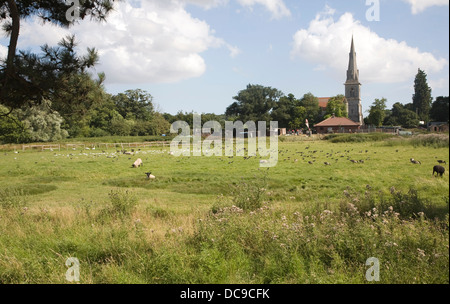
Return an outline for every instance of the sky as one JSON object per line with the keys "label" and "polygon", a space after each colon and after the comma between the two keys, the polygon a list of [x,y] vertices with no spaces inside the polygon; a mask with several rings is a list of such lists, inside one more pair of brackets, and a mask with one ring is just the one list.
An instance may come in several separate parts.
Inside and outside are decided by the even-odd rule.
{"label": "sky", "polygon": [[[18,48],[25,50],[36,50],[43,44],[55,45],[67,34],[76,34],[80,55],[89,47],[96,47],[101,58],[93,73],[105,72],[106,76],[105,89],[113,95],[129,89],[142,89],[151,94],[159,111],[175,114],[179,111],[223,114],[228,106],[234,102],[234,97],[249,84],[268,86],[299,98],[310,92],[319,97],[328,97],[343,94],[352,35],[354,39],[360,76],[363,114],[368,115],[367,111],[376,98],[386,98],[388,107],[397,102],[410,103],[414,92],[414,80],[419,68],[426,71],[433,98],[449,95],[449,0],[318,0],[314,1],[294,0],[125,0],[117,4],[105,24],[85,20],[68,29],[46,24],[34,18],[22,21]],[[0,41],[0,57],[6,56],[8,41],[4,36]]]}

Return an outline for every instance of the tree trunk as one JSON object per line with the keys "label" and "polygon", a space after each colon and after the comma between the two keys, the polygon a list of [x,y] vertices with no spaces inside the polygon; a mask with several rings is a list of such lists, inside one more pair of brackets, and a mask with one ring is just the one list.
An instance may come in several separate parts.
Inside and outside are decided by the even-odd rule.
{"label": "tree trunk", "polygon": [[6,72],[6,78],[10,77],[14,75],[14,60],[16,53],[17,44],[19,35],[20,27],[20,17],[18,9],[15,0],[8,0],[9,11],[12,19],[12,27],[10,39],[10,43],[8,48],[8,52]]}

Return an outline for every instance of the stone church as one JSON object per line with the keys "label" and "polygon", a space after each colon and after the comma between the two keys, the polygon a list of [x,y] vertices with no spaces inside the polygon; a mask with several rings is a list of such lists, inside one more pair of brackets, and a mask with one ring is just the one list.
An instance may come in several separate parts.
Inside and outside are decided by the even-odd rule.
{"label": "stone church", "polygon": [[[360,125],[360,126],[364,124],[363,118],[361,100],[361,84],[359,80],[359,71],[357,67],[356,53],[355,49],[354,40],[352,36],[351,47],[349,57],[349,63],[347,73],[347,79],[345,83],[345,94],[347,110],[349,119],[354,122]],[[331,98],[319,98],[319,106],[321,107],[323,115],[326,111],[327,102]]]}
{"label": "stone church", "polygon": [[348,112],[349,118],[353,121],[357,123],[363,124],[363,118],[361,100],[361,84],[359,81],[359,71],[357,67],[356,53],[354,43],[353,37],[352,36],[351,48],[349,58],[349,64],[347,72],[347,79],[345,83],[345,95],[347,102]]}

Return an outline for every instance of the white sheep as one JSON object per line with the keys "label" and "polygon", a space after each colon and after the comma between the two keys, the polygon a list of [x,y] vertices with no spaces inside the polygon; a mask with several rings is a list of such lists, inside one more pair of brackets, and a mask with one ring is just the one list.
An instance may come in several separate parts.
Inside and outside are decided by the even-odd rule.
{"label": "white sheep", "polygon": [[142,160],[139,158],[133,163],[132,167],[135,168],[142,166],[143,164]]}

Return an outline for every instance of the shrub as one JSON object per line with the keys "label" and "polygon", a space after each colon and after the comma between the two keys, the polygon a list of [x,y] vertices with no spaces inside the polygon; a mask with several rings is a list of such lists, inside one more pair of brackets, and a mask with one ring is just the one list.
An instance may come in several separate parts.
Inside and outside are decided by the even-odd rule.
{"label": "shrub", "polygon": [[109,196],[111,203],[111,207],[109,210],[111,214],[122,216],[129,216],[136,206],[138,202],[137,197],[132,193],[127,190],[125,191],[118,190],[116,191],[112,190],[109,194]]}
{"label": "shrub", "polygon": [[368,133],[366,134],[332,134],[325,136],[324,140],[328,140],[333,143],[344,143],[357,142],[382,141],[393,137],[393,135],[392,134],[380,133]]}
{"label": "shrub", "polygon": [[11,189],[8,188],[4,189],[0,189],[0,208],[6,209],[15,208],[19,208],[24,207],[27,199],[25,194],[23,190],[17,189]]}

